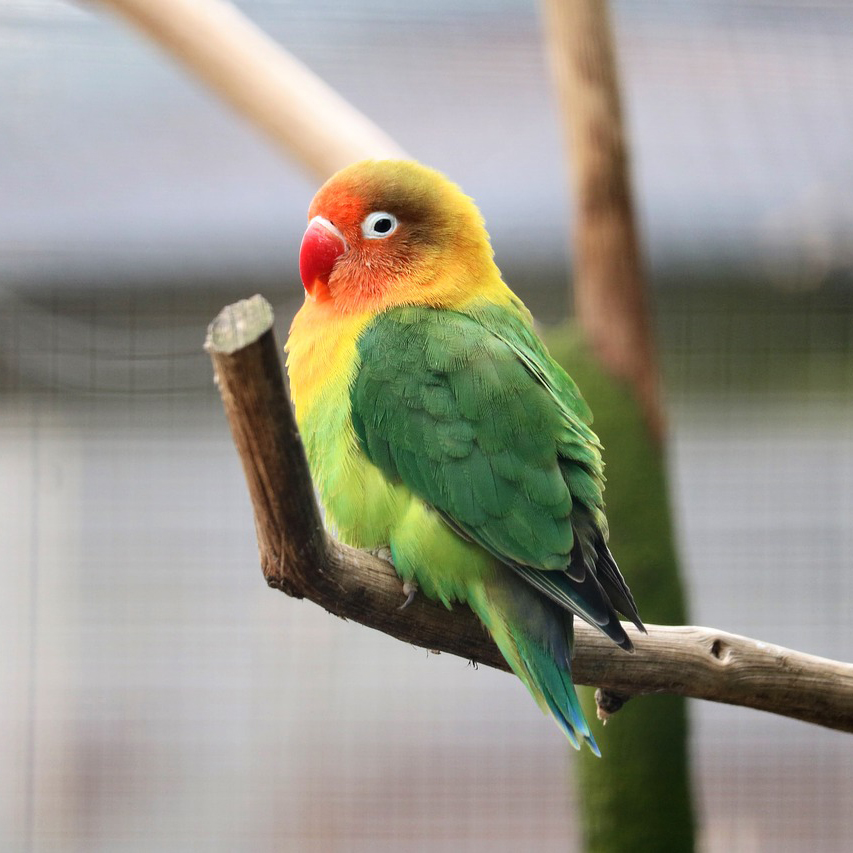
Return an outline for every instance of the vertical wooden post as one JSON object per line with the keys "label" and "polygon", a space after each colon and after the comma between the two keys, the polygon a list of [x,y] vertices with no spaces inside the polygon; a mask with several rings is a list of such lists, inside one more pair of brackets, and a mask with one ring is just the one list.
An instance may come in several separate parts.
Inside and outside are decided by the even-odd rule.
{"label": "vertical wooden post", "polygon": [[[552,349],[579,383],[596,416],[597,430],[605,446],[608,472],[607,510],[613,534],[611,543],[646,621],[684,621],[686,612],[673,541],[662,442],[665,431],[647,287],[643,271],[631,191],[628,149],[621,112],[615,57],[606,0],[544,0],[551,59],[567,132],[567,156],[573,181],[574,210],[574,299],[576,316],[587,350]],[[685,702],[671,697],[651,697],[631,702],[604,732],[595,731],[604,757],[599,761],[582,754],[577,763],[584,840],[587,851],[690,851],[696,845],[688,757],[688,729]],[[583,699],[588,713],[594,707],[589,691]]]}
{"label": "vertical wooden post", "polygon": [[606,0],[546,0],[545,7],[552,66],[565,121],[575,203],[574,254],[574,301],[577,320],[596,356],[609,373],[631,384],[654,436],[661,439],[664,425],[646,284],[641,261],[631,188],[628,149],[623,125],[614,50]]}

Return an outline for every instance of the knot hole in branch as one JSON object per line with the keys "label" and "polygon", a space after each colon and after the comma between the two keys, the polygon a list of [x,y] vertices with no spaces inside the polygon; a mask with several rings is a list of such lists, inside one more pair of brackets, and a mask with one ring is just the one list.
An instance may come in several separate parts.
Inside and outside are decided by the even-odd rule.
{"label": "knot hole in branch", "polygon": [[726,662],[730,655],[731,650],[728,644],[720,638],[716,638],[712,643],[710,650],[712,656],[722,662]]}

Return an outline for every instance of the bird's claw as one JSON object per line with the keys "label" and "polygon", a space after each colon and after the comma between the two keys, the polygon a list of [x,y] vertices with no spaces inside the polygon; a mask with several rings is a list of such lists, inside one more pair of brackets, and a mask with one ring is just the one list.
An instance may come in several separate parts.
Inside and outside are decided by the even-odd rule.
{"label": "bird's claw", "polygon": [[[398,610],[405,610],[414,600],[418,591],[418,584],[413,580],[403,582],[403,592],[406,596],[404,603],[398,607]],[[386,562],[393,567],[394,565],[392,552],[389,546],[382,546],[368,550],[368,552]]]}
{"label": "bird's claw", "polygon": [[386,546],[382,546],[372,549],[368,549],[368,553],[394,566],[392,553],[390,547]]}
{"label": "bird's claw", "polygon": [[413,581],[405,581],[403,584],[403,593],[407,596],[405,602],[397,609],[404,610],[414,601],[418,591],[418,585]]}

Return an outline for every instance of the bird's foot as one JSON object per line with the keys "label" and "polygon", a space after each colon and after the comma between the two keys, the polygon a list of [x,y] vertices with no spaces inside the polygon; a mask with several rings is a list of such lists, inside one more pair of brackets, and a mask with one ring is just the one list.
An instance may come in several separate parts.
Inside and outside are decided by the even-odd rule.
{"label": "bird's foot", "polygon": [[386,546],[382,546],[377,548],[368,549],[368,553],[392,565],[393,567],[393,556],[390,547]]}
{"label": "bird's foot", "polygon": [[[413,580],[403,582],[403,592],[406,597],[406,601],[397,609],[404,610],[414,601],[418,591],[418,584]],[[392,552],[389,546],[383,546],[376,548],[368,549],[368,553],[388,563],[393,567],[394,565]]]}
{"label": "bird's foot", "polygon": [[418,591],[418,585],[413,581],[405,581],[403,584],[403,593],[407,596],[405,602],[397,609],[404,610],[414,601]]}

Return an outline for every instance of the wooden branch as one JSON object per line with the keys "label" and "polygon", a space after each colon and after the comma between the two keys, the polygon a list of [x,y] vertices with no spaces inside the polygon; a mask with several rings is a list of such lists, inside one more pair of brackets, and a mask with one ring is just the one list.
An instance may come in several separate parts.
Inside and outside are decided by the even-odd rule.
{"label": "wooden branch", "polygon": [[357,160],[368,158],[405,157],[403,150],[378,127],[352,106],[316,75],[253,24],[227,0],[89,0],[114,11],[148,36],[270,137],[277,144],[323,180],[339,169]]}
{"label": "wooden branch", "polygon": [[578,323],[603,367],[613,375],[627,381],[633,389],[654,436],[662,441],[664,424],[646,283],[639,248],[631,188],[628,149],[625,137],[607,3],[600,0],[544,0],[551,62],[567,134],[567,158],[571,166],[575,212],[573,293]]}
{"label": "wooden branch", "polygon": [[[389,563],[334,541],[323,530],[305,455],[285,391],[271,308],[264,298],[258,296],[225,308],[210,326],[206,343],[234,440],[244,468],[254,509],[262,569],[269,585],[295,596],[308,598],[338,616],[358,622],[419,646],[446,652],[506,670],[507,664],[469,609],[459,606],[451,612],[419,595],[405,611],[398,609],[404,598],[400,581]],[[572,671],[577,683],[597,685],[620,697],[662,692],[752,707],[853,733],[853,666],[707,628],[651,626],[647,637],[627,625],[637,653],[629,656],[588,625],[576,622],[577,652]]]}

